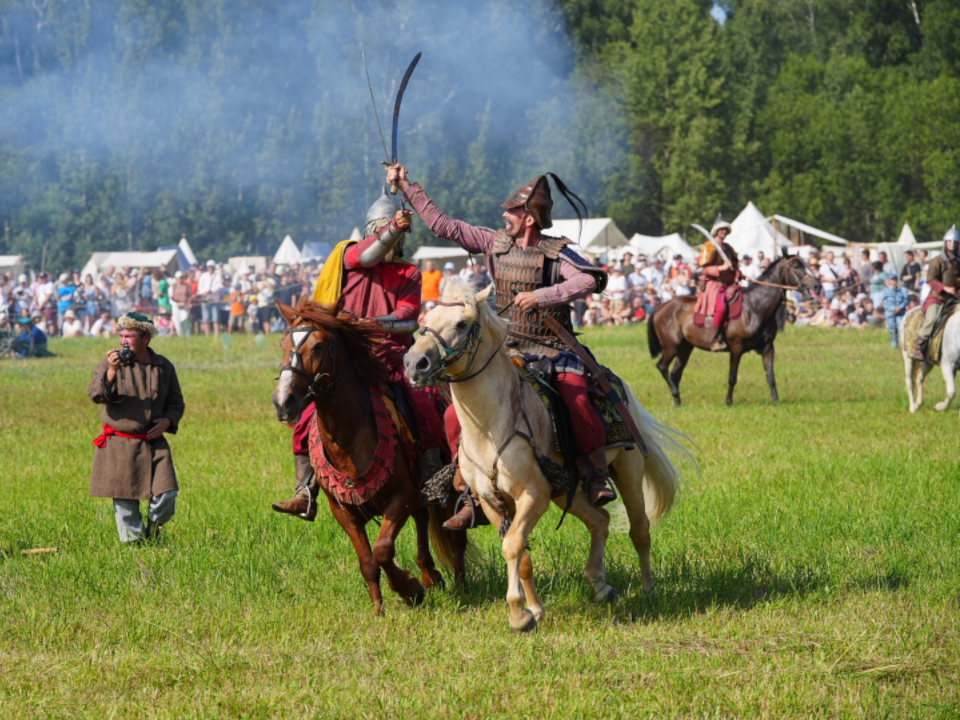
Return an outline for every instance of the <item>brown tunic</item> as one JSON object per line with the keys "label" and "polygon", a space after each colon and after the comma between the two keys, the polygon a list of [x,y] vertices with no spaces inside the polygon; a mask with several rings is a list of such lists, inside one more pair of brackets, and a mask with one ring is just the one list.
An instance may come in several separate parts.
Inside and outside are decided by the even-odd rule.
{"label": "brown tunic", "polygon": [[[148,363],[119,368],[115,382],[106,386],[107,358],[102,359],[94,371],[87,393],[93,402],[104,405],[100,423],[113,427],[116,431],[131,434],[146,434],[156,419],[167,418],[172,422],[166,432],[176,434],[185,407],[176,372],[171,362],[148,348],[150,359]],[[147,499],[178,488],[170,448],[165,437],[150,441],[112,436],[107,439],[105,448],[95,448],[90,491],[92,496],[120,499]]]}

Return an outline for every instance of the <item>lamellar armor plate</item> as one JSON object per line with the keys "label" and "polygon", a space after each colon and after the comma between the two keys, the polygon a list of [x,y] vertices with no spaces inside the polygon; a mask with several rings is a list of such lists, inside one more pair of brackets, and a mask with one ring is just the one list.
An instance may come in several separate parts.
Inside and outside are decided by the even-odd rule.
{"label": "lamellar armor plate", "polygon": [[[538,246],[523,249],[502,235],[495,244],[495,265],[496,305],[498,313],[504,313],[519,292],[529,292],[561,282],[559,251],[571,241],[563,239],[544,238]],[[519,352],[551,356],[566,348],[541,321],[544,314],[552,315],[564,328],[573,333],[570,304],[523,311],[513,304],[509,311],[508,347]]]}

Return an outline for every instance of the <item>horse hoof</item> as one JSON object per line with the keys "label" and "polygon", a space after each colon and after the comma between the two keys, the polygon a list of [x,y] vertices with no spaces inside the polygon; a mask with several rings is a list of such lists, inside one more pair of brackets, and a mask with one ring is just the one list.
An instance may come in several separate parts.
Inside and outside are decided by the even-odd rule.
{"label": "horse hoof", "polygon": [[534,615],[529,610],[524,610],[522,618],[519,622],[515,623],[511,620],[510,624],[512,630],[516,633],[528,633],[537,629],[537,621]]}
{"label": "horse hoof", "polygon": [[419,607],[423,603],[425,596],[425,589],[421,586],[414,596],[404,598],[404,602],[411,608]]}
{"label": "horse hoof", "polygon": [[595,604],[610,603],[615,601],[617,597],[617,593],[613,587],[609,585],[605,585],[603,588],[595,593],[594,600]]}
{"label": "horse hoof", "polygon": [[673,407],[679,407],[681,406],[681,402],[679,398],[674,398],[673,401]]}
{"label": "horse hoof", "polygon": [[732,406],[733,404],[733,400],[730,398],[729,398],[725,400],[727,406]]}
{"label": "horse hoof", "polygon": [[435,587],[441,590],[445,590],[445,581],[442,576],[438,571],[434,570],[423,574],[421,578],[422,585],[427,588],[433,588]]}

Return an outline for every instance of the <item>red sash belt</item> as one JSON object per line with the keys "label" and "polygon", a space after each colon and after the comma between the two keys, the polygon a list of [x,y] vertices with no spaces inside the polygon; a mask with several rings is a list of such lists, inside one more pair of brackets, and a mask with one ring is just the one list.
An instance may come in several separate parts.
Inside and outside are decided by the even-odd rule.
{"label": "red sash belt", "polygon": [[130,434],[117,431],[112,427],[107,425],[102,425],[102,434],[92,441],[95,446],[99,448],[104,448],[107,443],[107,439],[112,436],[117,436],[123,438],[146,440],[148,439],[146,434]]}

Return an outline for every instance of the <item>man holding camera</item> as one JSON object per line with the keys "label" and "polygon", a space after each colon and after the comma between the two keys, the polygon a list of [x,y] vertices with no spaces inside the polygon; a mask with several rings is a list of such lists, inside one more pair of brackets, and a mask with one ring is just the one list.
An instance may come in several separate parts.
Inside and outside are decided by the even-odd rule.
{"label": "man holding camera", "polygon": [[[161,527],[174,516],[178,487],[170,449],[163,433],[176,433],[185,407],[175,368],[170,361],[149,348],[150,339],[157,334],[157,329],[146,316],[132,312],[118,319],[121,348],[112,350],[97,365],[88,389],[90,400],[104,406],[101,416],[102,434],[93,441],[95,448],[90,491],[91,496],[112,498],[120,540],[125,543],[157,538]],[[147,526],[143,527],[140,500],[149,500]]]}

